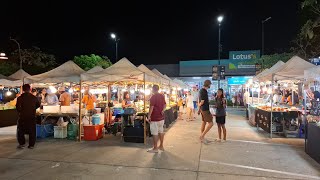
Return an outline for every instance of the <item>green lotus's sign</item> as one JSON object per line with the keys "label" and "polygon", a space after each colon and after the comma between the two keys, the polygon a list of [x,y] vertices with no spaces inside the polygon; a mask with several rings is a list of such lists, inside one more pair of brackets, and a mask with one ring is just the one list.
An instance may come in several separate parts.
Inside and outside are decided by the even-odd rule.
{"label": "green lotus's sign", "polygon": [[229,59],[232,60],[252,60],[260,58],[260,50],[254,50],[250,51],[230,51],[229,54]]}

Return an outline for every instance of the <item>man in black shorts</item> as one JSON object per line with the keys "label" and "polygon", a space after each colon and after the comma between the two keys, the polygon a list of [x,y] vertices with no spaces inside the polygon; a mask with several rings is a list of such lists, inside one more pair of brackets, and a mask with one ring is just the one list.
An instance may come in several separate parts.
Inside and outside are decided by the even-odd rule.
{"label": "man in black shorts", "polygon": [[212,115],[209,110],[209,101],[208,94],[207,90],[210,88],[211,82],[210,80],[205,80],[204,83],[203,87],[199,92],[199,107],[198,114],[202,113],[201,114],[202,116],[202,120],[201,133],[200,138],[201,142],[207,143],[207,141],[205,138],[205,136],[213,126],[213,119]]}

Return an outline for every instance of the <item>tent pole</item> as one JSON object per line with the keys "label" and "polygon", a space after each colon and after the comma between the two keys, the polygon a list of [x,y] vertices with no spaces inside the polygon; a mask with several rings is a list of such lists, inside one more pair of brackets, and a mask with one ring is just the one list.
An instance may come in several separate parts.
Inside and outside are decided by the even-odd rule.
{"label": "tent pole", "polygon": [[273,123],[272,125],[273,121],[273,89],[274,75],[276,74],[272,74],[271,90],[271,114],[270,118],[271,116],[270,121],[270,137],[272,140],[272,131]]}
{"label": "tent pole", "polygon": [[144,121],[144,143],[146,146],[146,135],[147,137],[146,130],[146,117],[147,119],[146,112],[146,92],[145,94],[146,90],[146,85],[145,76],[145,72],[144,75],[144,79],[143,77],[144,81],[144,106],[143,110],[144,116],[143,115],[144,119],[143,117]]}
{"label": "tent pole", "polygon": [[81,93],[82,87],[82,80],[80,80],[80,88],[79,103],[79,123],[78,132],[79,138],[79,142],[81,142],[81,130],[82,118],[81,114],[82,100],[82,91]]}
{"label": "tent pole", "polygon": [[304,131],[305,135],[304,133],[305,141],[305,152],[307,152],[307,133],[308,127],[307,129],[308,124],[306,112],[306,107],[307,109],[306,104],[307,100],[306,102],[307,95],[306,97],[305,82],[303,85],[303,89],[304,95],[303,93],[304,98],[303,96],[304,110],[304,119],[302,123],[304,124]]}

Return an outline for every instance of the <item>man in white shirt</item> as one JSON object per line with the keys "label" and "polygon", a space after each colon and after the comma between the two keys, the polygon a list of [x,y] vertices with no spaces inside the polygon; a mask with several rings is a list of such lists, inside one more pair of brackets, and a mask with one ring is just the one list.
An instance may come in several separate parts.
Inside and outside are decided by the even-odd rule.
{"label": "man in white shirt", "polygon": [[195,118],[197,106],[199,97],[199,93],[197,88],[195,87],[193,87],[193,91],[192,89],[191,94],[193,98],[193,106],[194,106],[193,110],[194,118]]}

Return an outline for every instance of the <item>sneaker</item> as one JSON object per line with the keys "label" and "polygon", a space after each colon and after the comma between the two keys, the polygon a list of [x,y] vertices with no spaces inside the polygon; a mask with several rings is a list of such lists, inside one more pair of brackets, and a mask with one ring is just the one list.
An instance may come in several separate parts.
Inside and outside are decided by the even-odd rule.
{"label": "sneaker", "polygon": [[156,150],[152,148],[151,148],[147,150],[147,152],[152,153],[158,153],[158,150]]}
{"label": "sneaker", "polygon": [[20,149],[24,149],[25,147],[25,145],[18,145],[17,148]]}
{"label": "sneaker", "polygon": [[221,140],[222,143],[225,143],[227,141],[225,140]]}
{"label": "sneaker", "polygon": [[28,146],[29,149],[34,149],[34,146]]}
{"label": "sneaker", "polygon": [[221,139],[217,138],[216,140],[215,138],[215,142],[221,142]]}

